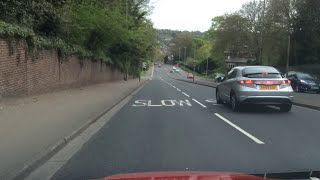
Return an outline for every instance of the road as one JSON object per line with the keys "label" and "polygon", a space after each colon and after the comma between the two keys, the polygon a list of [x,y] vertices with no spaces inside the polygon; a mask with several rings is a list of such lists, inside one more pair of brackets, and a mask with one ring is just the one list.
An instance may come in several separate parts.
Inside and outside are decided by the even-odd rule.
{"label": "road", "polygon": [[[188,79],[187,76],[188,72],[185,71],[180,68],[177,68],[181,71],[177,72],[170,73],[171,76],[175,78],[182,79],[186,81],[188,81],[192,82],[194,80],[192,79]],[[213,86],[215,86],[218,84],[213,80],[215,79],[207,79],[200,77],[195,76],[195,81],[199,83],[206,84]],[[165,68],[169,70],[172,69],[173,66],[171,65],[163,65]]]}
{"label": "road", "polygon": [[290,113],[281,113],[278,108],[272,107],[257,108],[251,107],[239,112],[232,112],[228,106],[215,104],[215,89],[175,80],[168,77],[162,68],[155,67],[154,78],[145,85],[106,125],[85,144],[79,152],[53,176],[53,180],[68,179],[93,179],[121,173],[160,171],[220,171],[250,173],[267,173],[320,170],[320,139],[320,111],[294,106]]}
{"label": "road", "polygon": [[[320,94],[316,94],[315,92],[308,92],[302,93],[298,92],[294,92],[295,99],[295,103],[299,104],[303,106],[312,107],[315,109],[320,110]],[[170,73],[170,77],[171,75],[172,77],[186,81],[192,82],[194,80],[190,79],[187,79],[187,75],[188,73],[179,68],[180,70],[180,72],[176,72]],[[216,82],[212,79],[207,79],[195,76],[195,82],[201,84],[210,86],[215,87],[218,83]],[[163,66],[167,69],[172,69],[172,66],[170,65],[165,65]]]}

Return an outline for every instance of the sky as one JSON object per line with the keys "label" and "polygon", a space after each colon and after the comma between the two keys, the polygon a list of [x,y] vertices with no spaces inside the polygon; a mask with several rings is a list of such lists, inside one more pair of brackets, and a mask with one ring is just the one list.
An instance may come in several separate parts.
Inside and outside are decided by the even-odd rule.
{"label": "sky", "polygon": [[159,29],[163,29],[195,31],[199,30],[203,32],[209,29],[211,25],[211,19],[217,16],[222,15],[226,13],[233,12],[239,10],[243,4],[250,0],[151,0],[150,3],[154,8],[152,13],[149,17],[153,22],[155,28]]}

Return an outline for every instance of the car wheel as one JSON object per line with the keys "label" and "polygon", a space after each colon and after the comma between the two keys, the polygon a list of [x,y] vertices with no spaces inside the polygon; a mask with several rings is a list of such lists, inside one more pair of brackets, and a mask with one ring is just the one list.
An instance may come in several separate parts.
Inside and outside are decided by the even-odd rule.
{"label": "car wheel", "polygon": [[231,107],[233,111],[237,111],[239,109],[237,100],[235,94],[232,94],[230,100]]}
{"label": "car wheel", "polygon": [[318,89],[317,94],[320,94],[320,90],[319,91]]}
{"label": "car wheel", "polygon": [[218,94],[218,90],[216,93],[216,103],[218,104],[222,104],[223,103],[221,99]]}
{"label": "car wheel", "polygon": [[284,104],[280,106],[280,111],[283,112],[289,112],[291,110],[292,106],[291,104]]}

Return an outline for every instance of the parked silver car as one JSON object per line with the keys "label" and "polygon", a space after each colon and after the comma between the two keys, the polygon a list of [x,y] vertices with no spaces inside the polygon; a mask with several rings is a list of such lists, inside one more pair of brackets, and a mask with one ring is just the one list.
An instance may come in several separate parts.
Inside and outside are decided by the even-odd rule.
{"label": "parked silver car", "polygon": [[216,99],[218,104],[222,103],[227,102],[231,104],[232,110],[236,111],[241,104],[251,104],[274,105],[279,106],[281,111],[286,112],[290,111],[294,100],[293,90],[288,79],[282,77],[279,71],[273,67],[267,66],[240,66],[234,68],[221,80],[216,89]]}

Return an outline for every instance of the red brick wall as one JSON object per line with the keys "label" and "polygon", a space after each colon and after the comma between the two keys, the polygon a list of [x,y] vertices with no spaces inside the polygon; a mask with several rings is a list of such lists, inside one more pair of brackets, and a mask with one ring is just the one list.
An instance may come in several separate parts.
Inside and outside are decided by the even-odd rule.
{"label": "red brick wall", "polygon": [[42,50],[35,53],[26,53],[25,43],[21,41],[17,41],[12,44],[12,50],[10,53],[8,41],[0,38],[0,96],[11,96],[28,95],[47,92],[64,89],[82,86],[91,84],[104,82],[119,81],[123,79],[123,74],[118,70],[113,70],[105,64],[100,62],[93,62],[90,60],[85,60],[84,66],[80,66],[79,59],[76,55],[60,62],[56,50]]}

